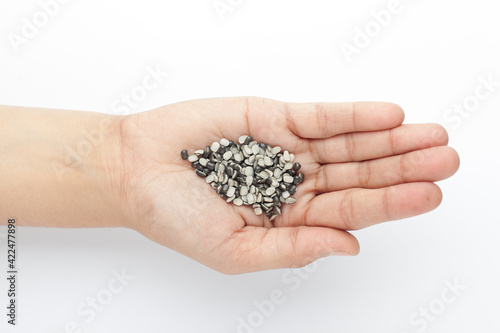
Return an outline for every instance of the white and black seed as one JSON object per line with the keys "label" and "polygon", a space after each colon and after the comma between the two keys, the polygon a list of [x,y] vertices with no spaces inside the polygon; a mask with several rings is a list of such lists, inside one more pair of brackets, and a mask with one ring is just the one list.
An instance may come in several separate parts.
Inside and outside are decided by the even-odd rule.
{"label": "white and black seed", "polygon": [[198,156],[194,154],[188,156],[188,161],[190,162],[194,162],[198,161]]}
{"label": "white and black seed", "polygon": [[213,142],[211,146],[211,151],[213,152],[217,152],[220,148],[220,143],[218,142]]}
{"label": "white and black seed", "polygon": [[208,145],[203,149],[196,150],[193,154],[189,155],[187,150],[181,150],[181,158],[190,162],[196,174],[201,177],[223,198],[229,203],[239,206],[245,205],[252,206],[256,215],[264,214],[272,221],[283,212],[281,207],[283,203],[293,204],[297,201],[293,196],[296,192],[298,184],[304,182],[304,174],[298,172],[301,167],[299,162],[294,162],[295,156],[287,150],[281,153],[281,147],[258,142],[248,135],[241,135],[236,142],[223,138]]}
{"label": "white and black seed", "polygon": [[181,152],[181,156],[183,160],[187,160],[188,158],[188,154],[187,150],[182,150]]}

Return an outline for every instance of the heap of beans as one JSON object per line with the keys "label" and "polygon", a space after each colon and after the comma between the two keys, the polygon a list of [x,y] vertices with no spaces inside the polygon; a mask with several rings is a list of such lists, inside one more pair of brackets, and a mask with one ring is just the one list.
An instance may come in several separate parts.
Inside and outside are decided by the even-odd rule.
{"label": "heap of beans", "polygon": [[254,141],[252,137],[247,135],[242,135],[236,143],[223,137],[219,142],[214,142],[203,149],[197,150],[191,155],[186,149],[181,152],[182,159],[190,161],[197,175],[204,178],[206,182],[212,186],[221,197],[238,206],[248,205],[253,207],[255,214],[260,215],[264,213],[272,220],[281,213],[281,203],[292,204],[296,202],[294,195],[298,185],[304,181],[304,174],[298,172],[301,167],[300,163],[294,162],[295,156],[286,150],[282,152],[279,146],[273,147],[267,144]]}

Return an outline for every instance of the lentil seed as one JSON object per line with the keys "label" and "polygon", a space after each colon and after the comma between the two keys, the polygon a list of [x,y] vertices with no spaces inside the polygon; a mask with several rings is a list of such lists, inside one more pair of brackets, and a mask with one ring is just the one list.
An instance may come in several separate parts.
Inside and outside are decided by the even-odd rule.
{"label": "lentil seed", "polygon": [[211,151],[210,146],[206,146],[204,152],[202,156],[207,159],[209,158],[210,154]]}
{"label": "lentil seed", "polygon": [[272,148],[271,152],[273,156],[275,156],[281,151],[281,147],[279,146],[275,146],[277,147]]}
{"label": "lentil seed", "polygon": [[205,180],[206,180],[207,183],[210,183],[214,181],[215,179],[213,174],[211,174],[207,176]]}
{"label": "lentil seed", "polygon": [[284,161],[288,162],[289,160],[290,162],[290,155],[288,151],[286,149],[283,154],[283,157]]}
{"label": "lentil seed", "polygon": [[244,146],[244,151],[247,155],[247,157],[251,155],[253,153],[252,148],[251,148],[248,146]]}
{"label": "lentil seed", "polygon": [[238,141],[240,144],[244,144],[245,141],[247,137],[247,135],[243,135],[239,137]]}
{"label": "lentil seed", "polygon": [[242,186],[240,189],[240,194],[243,195],[247,195],[248,193],[248,187],[246,186]]}
{"label": "lentil seed", "polygon": [[271,196],[276,190],[276,188],[271,186],[272,187],[267,188],[265,193],[266,193],[267,196]]}
{"label": "lentil seed", "polygon": [[203,172],[199,170],[196,170],[196,174],[201,177],[206,177],[207,175]]}
{"label": "lentil seed", "polygon": [[304,179],[305,178],[303,173],[299,173],[298,175],[299,179],[299,184],[302,183],[303,183]]}
{"label": "lentil seed", "polygon": [[270,177],[268,173],[264,171],[261,171],[259,174],[259,175],[262,179],[266,180]]}
{"label": "lentil seed", "polygon": [[248,176],[253,176],[254,170],[252,167],[249,166],[245,168],[245,175]]}
{"label": "lentil seed", "polygon": [[274,178],[271,178],[272,181],[271,186],[276,187],[280,186],[279,185],[279,184],[278,180],[273,177]]}
{"label": "lentil seed", "polygon": [[194,162],[198,161],[198,156],[194,154],[190,155],[189,154],[188,161],[190,162]]}
{"label": "lentil seed", "polygon": [[240,153],[234,155],[234,159],[238,162],[244,161],[243,160],[243,155]]}
{"label": "lentil seed", "polygon": [[210,170],[215,170],[215,165],[212,161],[208,161],[206,165],[206,167]]}
{"label": "lentil seed", "polygon": [[217,152],[218,151],[220,147],[220,143],[218,142],[213,142],[211,146],[211,149],[213,152]]}

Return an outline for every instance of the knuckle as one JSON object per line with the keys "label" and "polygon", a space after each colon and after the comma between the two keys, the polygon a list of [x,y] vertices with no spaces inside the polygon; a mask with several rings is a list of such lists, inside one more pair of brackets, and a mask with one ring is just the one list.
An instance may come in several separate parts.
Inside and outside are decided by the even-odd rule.
{"label": "knuckle", "polygon": [[349,134],[345,134],[345,148],[348,155],[348,157],[351,161],[355,161],[356,159],[356,145],[353,133],[347,133]]}
{"label": "knuckle", "polygon": [[355,222],[353,214],[353,195],[352,190],[350,190],[345,192],[343,197],[340,203],[339,211],[340,217],[346,228],[346,230],[354,230],[356,229]]}
{"label": "knuckle", "polygon": [[291,251],[294,256],[298,255],[297,249],[298,251],[297,245],[299,233],[299,228],[293,228],[290,233],[290,241]]}
{"label": "knuckle", "polygon": [[360,186],[365,188],[369,186],[370,180],[371,168],[369,160],[358,164],[358,181]]}
{"label": "knuckle", "polygon": [[399,174],[400,182],[406,183],[405,182],[410,178],[411,174],[413,171],[413,166],[410,160],[409,161],[409,156],[408,154],[404,154],[399,157]]}
{"label": "knuckle", "polygon": [[291,262],[288,266],[288,268],[293,268],[291,269],[297,268],[301,268],[306,266],[310,264],[316,260],[317,259],[310,256],[302,256]]}
{"label": "knuckle", "polygon": [[319,133],[323,135],[327,134],[328,132],[329,121],[328,116],[327,107],[325,103],[316,103],[315,106],[315,114],[316,120],[318,124]]}

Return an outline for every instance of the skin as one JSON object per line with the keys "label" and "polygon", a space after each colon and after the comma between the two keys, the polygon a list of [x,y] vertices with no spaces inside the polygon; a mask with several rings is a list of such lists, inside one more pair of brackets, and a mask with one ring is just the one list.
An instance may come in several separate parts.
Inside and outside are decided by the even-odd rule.
{"label": "skin", "polygon": [[[444,128],[436,124],[402,125],[404,113],[396,104],[375,102],[339,103],[287,103],[255,97],[237,97],[187,101],[128,116],[114,116],[92,113],[6,107],[0,107],[0,126],[4,139],[0,146],[0,176],[6,183],[0,190],[0,223],[7,224],[7,218],[15,217],[19,225],[70,227],[118,226],[132,228],[147,237],[223,273],[234,274],[277,268],[300,267],[327,255],[355,255],[359,253],[359,243],[349,231],[365,228],[382,222],[401,219],[425,213],[436,208],[442,200],[442,194],[435,182],[454,175],[459,166],[459,157],[455,150],[447,146],[448,136]],[[180,151],[186,149],[191,153],[222,137],[236,141],[241,134],[249,134],[256,140],[289,150],[301,164],[305,179],[296,192],[297,204],[283,206],[282,213],[271,223],[265,215],[256,216],[251,207],[238,207],[227,203],[191,169],[190,163],[181,159]],[[72,159],[66,147],[82,147],[86,137],[82,133],[83,128],[95,134],[91,152]]]}

